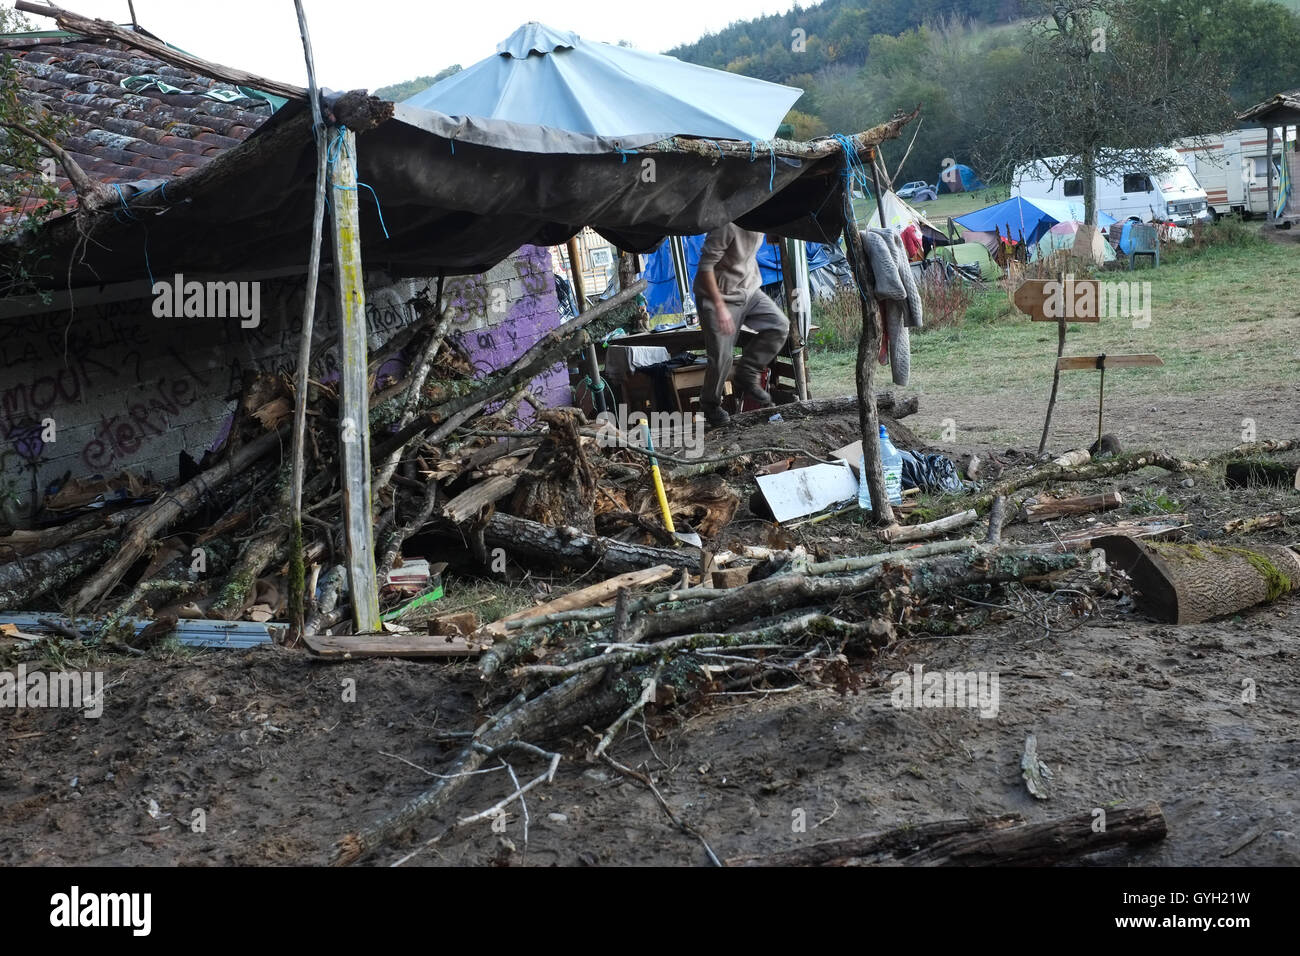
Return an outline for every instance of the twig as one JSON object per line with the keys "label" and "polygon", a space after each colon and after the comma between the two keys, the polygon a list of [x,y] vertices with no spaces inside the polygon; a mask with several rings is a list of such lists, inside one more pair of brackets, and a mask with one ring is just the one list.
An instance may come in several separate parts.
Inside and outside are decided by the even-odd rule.
{"label": "twig", "polygon": [[661,807],[675,826],[699,840],[713,865],[721,868],[722,864],[712,849],[705,837],[696,829],[679,818],[673,811],[648,775],[643,774],[616,761],[607,754],[601,753],[600,758],[616,771],[641,783],[651,791]]}

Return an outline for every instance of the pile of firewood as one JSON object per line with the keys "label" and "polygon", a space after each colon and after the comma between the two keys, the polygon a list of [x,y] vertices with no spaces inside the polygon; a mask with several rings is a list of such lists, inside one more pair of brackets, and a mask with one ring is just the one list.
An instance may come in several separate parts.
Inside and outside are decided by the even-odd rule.
{"label": "pile of firewood", "polygon": [[[341,436],[338,385],[313,380],[309,388],[301,542],[291,526],[289,441],[295,397],[290,379],[260,373],[245,378],[229,436],[220,451],[197,462],[182,454],[179,482],[167,491],[130,481],[135,494],[118,496],[107,506],[38,515],[37,528],[0,536],[0,610],[56,611],[110,625],[134,618],[284,619],[292,616],[294,595],[303,595],[303,632],[323,630],[346,620],[348,607],[339,567],[345,563],[338,448]],[[591,505],[598,476],[581,448],[593,440],[580,412],[537,409],[527,383],[585,346],[594,330],[624,318],[642,282],[547,335],[507,368],[483,377],[447,336],[449,317],[428,291],[412,303],[420,317],[371,356],[369,366],[374,543],[379,582],[401,564],[403,544],[417,532],[440,529],[479,544],[573,552],[581,542],[555,537],[559,517],[588,515],[586,531],[596,538]],[[611,477],[625,482],[641,474],[642,466],[608,462]],[[610,554],[608,565],[647,563],[629,541],[628,555]],[[495,502],[512,494],[514,515],[493,515]],[[531,432],[517,429],[533,403],[538,423]],[[397,381],[382,371],[396,363],[406,370]]]}

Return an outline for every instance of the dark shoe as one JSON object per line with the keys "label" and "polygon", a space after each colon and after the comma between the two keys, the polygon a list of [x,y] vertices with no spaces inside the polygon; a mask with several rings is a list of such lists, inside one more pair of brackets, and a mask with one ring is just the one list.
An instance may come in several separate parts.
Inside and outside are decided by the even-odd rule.
{"label": "dark shoe", "polygon": [[762,407],[774,407],[774,402],[770,393],[760,387],[756,381],[749,383],[737,383],[741,393],[742,399],[747,397],[758,403]]}
{"label": "dark shoe", "polygon": [[702,404],[700,408],[705,420],[709,427],[722,427],[728,425],[732,418],[726,410],[717,405],[706,405]]}

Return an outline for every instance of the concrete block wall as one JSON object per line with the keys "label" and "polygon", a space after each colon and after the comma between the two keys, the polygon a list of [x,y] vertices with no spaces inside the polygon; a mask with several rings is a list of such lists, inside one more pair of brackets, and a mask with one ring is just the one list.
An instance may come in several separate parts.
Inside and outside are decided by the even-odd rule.
{"label": "concrete block wall", "polygon": [[[245,369],[292,373],[296,370],[305,280],[261,280],[259,326],[243,329],[239,319],[156,318],[150,298],[0,320],[0,493],[29,495],[34,469],[39,490],[65,476],[114,475],[124,470],[164,483],[175,478],[182,449],[197,459],[224,439]],[[560,322],[549,255],[545,249],[527,246],[486,274],[446,280],[444,294],[453,313],[453,333],[484,375],[509,363]],[[416,316],[409,302],[422,288],[436,289],[435,279],[393,279],[379,274],[367,275],[367,323],[370,347],[375,350]],[[319,345],[338,334],[333,292],[324,281],[318,293],[314,337]],[[532,389],[549,403],[569,402],[567,371],[559,365],[533,382]],[[327,380],[337,375],[337,351],[316,349],[314,375]],[[54,421],[54,442],[40,441],[44,421]]]}

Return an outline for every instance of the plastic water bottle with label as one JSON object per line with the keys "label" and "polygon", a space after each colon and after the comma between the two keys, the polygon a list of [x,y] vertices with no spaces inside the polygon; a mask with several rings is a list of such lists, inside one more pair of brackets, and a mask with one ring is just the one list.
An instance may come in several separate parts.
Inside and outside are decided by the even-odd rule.
{"label": "plastic water bottle with label", "polygon": [[[880,448],[886,493],[891,503],[896,505],[902,503],[902,454],[892,443],[883,424],[879,429]],[[866,478],[865,455],[860,462],[859,507],[865,511],[871,508],[870,494]]]}

